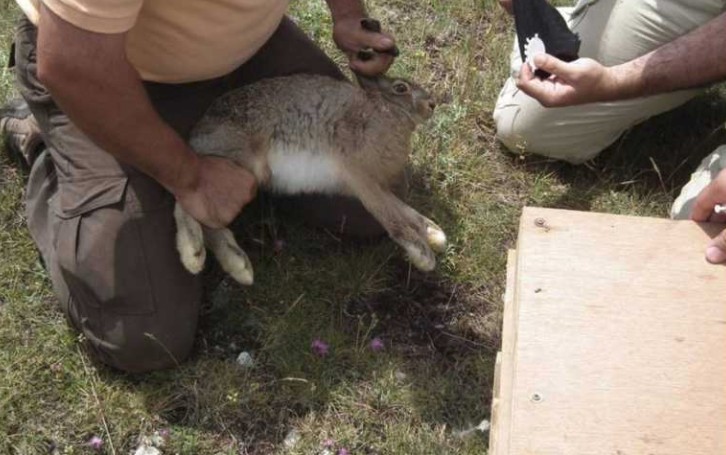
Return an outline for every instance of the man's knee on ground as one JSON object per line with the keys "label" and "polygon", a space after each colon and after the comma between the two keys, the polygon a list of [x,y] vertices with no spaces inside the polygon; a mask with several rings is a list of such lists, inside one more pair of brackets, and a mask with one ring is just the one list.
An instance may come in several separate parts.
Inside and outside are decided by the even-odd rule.
{"label": "man's knee on ground", "polygon": [[533,154],[564,161],[574,164],[581,164],[586,161],[593,158],[609,145],[610,140],[602,141],[597,139],[598,134],[588,134],[581,125],[571,124],[564,120],[560,121],[555,118],[555,114],[542,113],[538,115],[521,111],[526,107],[518,106],[515,112],[508,112],[496,111],[494,115],[497,137],[510,152],[517,154]]}
{"label": "man's knee on ground", "polygon": [[103,363],[128,373],[143,373],[158,370],[173,368],[180,364],[188,357],[191,352],[194,340],[194,330],[190,331],[187,323],[177,331],[170,330],[169,324],[163,324],[164,330],[149,331],[135,330],[132,326],[133,322],[129,323],[122,322],[113,330],[109,331],[101,342],[90,340],[92,353]]}

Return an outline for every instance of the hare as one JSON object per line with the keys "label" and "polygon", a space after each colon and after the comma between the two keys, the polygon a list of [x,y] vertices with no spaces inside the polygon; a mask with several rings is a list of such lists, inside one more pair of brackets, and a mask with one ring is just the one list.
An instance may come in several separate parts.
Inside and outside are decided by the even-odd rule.
{"label": "hare", "polygon": [[[431,117],[434,107],[431,97],[420,87],[406,80],[383,77],[373,79],[358,77],[360,87],[348,82],[317,75],[295,75],[264,80],[232,91],[216,100],[193,129],[190,138],[190,146],[199,154],[229,157],[254,174],[260,187],[282,194],[297,194],[311,192],[355,196],[384,228],[393,240],[403,247],[413,265],[422,271],[431,271],[435,265],[434,251],[441,252],[446,248],[446,237],[441,228],[397,198],[389,189],[408,163],[411,136],[416,126]],[[183,265],[192,273],[200,272],[206,260],[205,246],[213,252],[223,269],[241,284],[253,284],[253,272],[249,259],[228,229],[213,229],[203,226],[189,215],[177,203],[174,214],[177,226],[177,245]]]}

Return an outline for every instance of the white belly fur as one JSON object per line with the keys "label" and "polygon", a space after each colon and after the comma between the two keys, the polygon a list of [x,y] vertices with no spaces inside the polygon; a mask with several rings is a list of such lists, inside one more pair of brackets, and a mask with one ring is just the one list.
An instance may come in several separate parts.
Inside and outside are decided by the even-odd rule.
{"label": "white belly fur", "polygon": [[271,171],[270,189],[275,192],[285,194],[314,193],[324,193],[333,194],[340,193],[342,185],[336,169],[336,164],[327,154],[301,150],[292,151],[273,146],[268,155],[268,165]]}

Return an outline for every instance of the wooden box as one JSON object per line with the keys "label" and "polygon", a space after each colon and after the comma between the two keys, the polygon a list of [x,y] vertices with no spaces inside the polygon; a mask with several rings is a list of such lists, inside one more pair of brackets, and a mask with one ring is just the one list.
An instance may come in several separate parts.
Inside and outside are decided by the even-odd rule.
{"label": "wooden box", "polygon": [[497,358],[489,455],[726,455],[726,266],[708,264],[703,257],[706,244],[723,226],[699,223],[535,208],[526,208],[522,215],[516,252],[510,251],[505,299],[502,349]]}

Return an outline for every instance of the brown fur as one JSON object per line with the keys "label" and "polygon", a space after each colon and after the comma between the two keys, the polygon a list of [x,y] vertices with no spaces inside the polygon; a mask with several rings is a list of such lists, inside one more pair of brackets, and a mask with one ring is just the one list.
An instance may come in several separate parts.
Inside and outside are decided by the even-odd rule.
{"label": "brown fur", "polygon": [[[282,193],[321,192],[346,194],[359,198],[368,211],[382,224],[392,238],[404,248],[414,265],[423,270],[431,270],[435,264],[433,250],[445,249],[445,236],[440,228],[396,197],[390,189],[408,163],[411,136],[415,128],[432,114],[433,104],[425,91],[411,82],[386,78],[360,79],[361,87],[342,81],[315,75],[297,75],[266,80],[233,91],[218,99],[192,131],[190,144],[198,153],[227,157],[235,160],[252,172],[262,186]],[[242,283],[252,283],[252,269],[246,256],[237,245],[231,233],[204,228],[202,236],[205,243],[216,255],[225,270]],[[193,255],[200,249],[200,230],[192,219],[177,207],[178,245],[185,266],[196,274],[205,260]]]}

